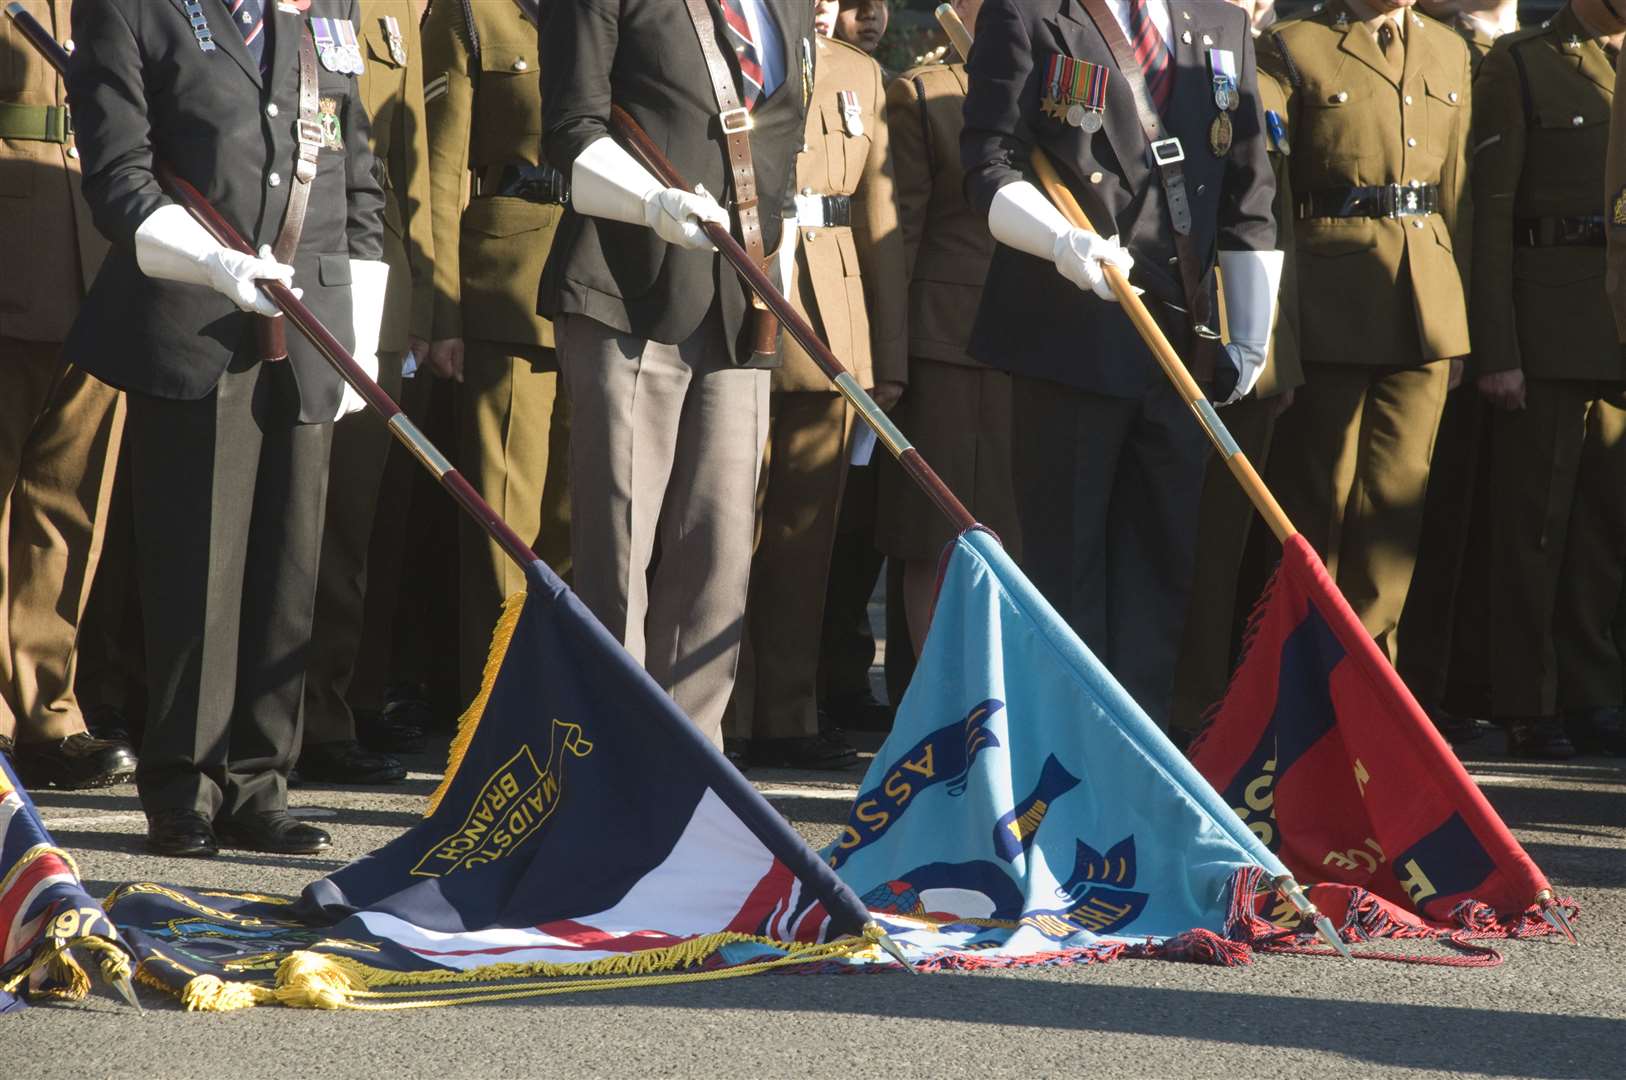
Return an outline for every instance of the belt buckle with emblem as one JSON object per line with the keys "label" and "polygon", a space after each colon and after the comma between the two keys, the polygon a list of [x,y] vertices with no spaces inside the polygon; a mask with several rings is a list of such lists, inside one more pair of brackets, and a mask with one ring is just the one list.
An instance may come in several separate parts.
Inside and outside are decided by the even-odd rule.
{"label": "belt buckle with emblem", "polygon": [[1041,109],[1045,114],[1092,135],[1103,127],[1107,88],[1110,75],[1109,69],[1102,65],[1057,54],[1050,59],[1045,78],[1045,92],[1041,101]]}
{"label": "belt buckle with emblem", "polygon": [[843,120],[844,129],[848,135],[855,138],[861,137],[865,134],[860,101],[856,91],[838,91],[838,104]]}
{"label": "belt buckle with emblem", "polygon": [[408,59],[402,31],[396,16],[384,15],[382,21],[390,55],[395,64],[399,66],[405,66]]}

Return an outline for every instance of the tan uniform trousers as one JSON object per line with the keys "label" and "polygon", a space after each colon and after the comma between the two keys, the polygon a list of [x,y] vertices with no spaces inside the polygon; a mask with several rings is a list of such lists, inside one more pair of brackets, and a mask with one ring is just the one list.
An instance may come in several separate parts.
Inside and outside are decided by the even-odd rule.
{"label": "tan uniform trousers", "polygon": [[[1183,632],[1170,713],[1170,728],[1175,731],[1196,732],[1207,709],[1222,698],[1228,686],[1239,622],[1247,617],[1252,598],[1238,596],[1238,576],[1253,528],[1266,529],[1223,458],[1216,454],[1209,459],[1201,493],[1193,583]],[[1224,408],[1222,418],[1239,447],[1252,463],[1268,461],[1280,400],[1249,398]]]}
{"label": "tan uniform trousers", "polygon": [[[465,346],[464,382],[456,386],[458,465],[474,488],[554,572],[568,580],[572,570],[568,471],[571,409],[561,389],[552,349],[469,339]],[[525,589],[524,573],[498,545],[466,515],[459,515],[460,630],[460,688],[465,706],[477,693],[502,605],[507,596]]]}
{"label": "tan uniform trousers", "polygon": [[1529,379],[1525,410],[1493,414],[1493,465],[1496,475],[1494,564],[1491,629],[1492,714],[1498,719],[1556,715],[1562,709],[1618,706],[1625,703],[1622,653],[1626,648],[1622,587],[1626,576],[1626,392],[1585,381]]}
{"label": "tan uniform trousers", "polygon": [[721,317],[716,308],[682,344],[665,344],[621,334],[587,316],[568,315],[555,322],[561,368],[572,403],[570,470],[574,587],[585,604],[708,738],[720,747],[722,721],[733,690],[742,638],[756,524],[756,490],[769,424],[770,371],[736,368],[729,362]]}
{"label": "tan uniform trousers", "polygon": [[789,391],[770,394],[770,430],[763,468],[759,537],[752,563],[747,610],[747,628],[731,710],[730,736],[761,739],[808,736],[818,734],[818,673],[827,584],[848,467],[848,445],[855,414],[842,396],[833,393]]}
{"label": "tan uniform trousers", "polygon": [[1392,662],[1395,655],[1398,622],[1413,575],[1432,454],[1447,392],[1449,361],[1439,360],[1414,368],[1384,368],[1361,365],[1316,365],[1296,393],[1295,403],[1279,418],[1268,469],[1269,482],[1288,517],[1325,561],[1330,573],[1360,620]]}
{"label": "tan uniform trousers", "polygon": [[28,741],[57,740],[85,729],[73,688],[77,633],[100,554],[124,424],[124,395],[62,361],[60,345],[0,338],[0,561],[0,734]]}

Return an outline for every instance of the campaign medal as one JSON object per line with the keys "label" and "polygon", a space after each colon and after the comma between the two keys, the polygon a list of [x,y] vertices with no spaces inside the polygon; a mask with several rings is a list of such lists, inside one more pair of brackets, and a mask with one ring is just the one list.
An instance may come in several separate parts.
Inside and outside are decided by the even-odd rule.
{"label": "campaign medal", "polygon": [[215,51],[216,47],[212,35],[212,31],[208,24],[200,0],[186,0],[184,7],[185,14],[189,21],[200,50],[206,53]]}
{"label": "campaign medal", "polygon": [[317,123],[320,130],[322,148],[329,150],[344,150],[341,122],[338,113],[338,102],[336,98],[324,97],[319,100]]}
{"label": "campaign medal", "polygon": [[1615,197],[1612,204],[1611,224],[1615,227],[1626,227],[1626,188],[1623,188]]}
{"label": "campaign medal", "polygon": [[1109,75],[1107,67],[1086,61],[1058,55],[1050,59],[1045,80],[1045,92],[1041,102],[1041,110],[1047,115],[1092,134],[1102,129]]}
{"label": "campaign medal", "polygon": [[1239,83],[1234,52],[1223,49],[1208,49],[1208,57],[1212,80],[1214,101],[1217,107],[1227,112],[1236,110],[1240,105]]}
{"label": "campaign medal", "polygon": [[314,43],[322,66],[331,71],[342,74],[346,72],[346,66],[340,55],[339,44],[334,33],[333,20],[323,17],[314,17],[309,20]]}
{"label": "campaign medal", "polygon": [[391,58],[397,66],[405,66],[408,60],[403,34],[397,18],[393,16],[382,16],[382,22]]}
{"label": "campaign medal", "polygon": [[1220,112],[1214,119],[1210,128],[1210,145],[1213,152],[1218,158],[1227,154],[1232,145],[1234,134],[1232,121],[1228,112]]}
{"label": "campaign medal", "polygon": [[838,91],[838,102],[843,121],[844,129],[848,135],[855,138],[863,136],[865,132],[860,101],[855,91]]}
{"label": "campaign medal", "polygon": [[804,37],[802,41],[801,58],[801,73],[804,110],[812,103],[815,76],[813,50],[812,42]]}
{"label": "campaign medal", "polygon": [[359,76],[365,72],[365,66],[359,41],[353,24],[348,19],[333,19],[346,69],[346,73]]}

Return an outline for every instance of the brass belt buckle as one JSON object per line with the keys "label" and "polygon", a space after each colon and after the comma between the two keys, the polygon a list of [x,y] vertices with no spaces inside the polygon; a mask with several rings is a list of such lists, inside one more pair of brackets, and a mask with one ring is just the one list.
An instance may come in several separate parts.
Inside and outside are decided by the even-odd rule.
{"label": "brass belt buckle", "polygon": [[753,129],[754,123],[752,116],[748,109],[743,106],[721,112],[718,117],[724,134],[731,135],[747,133]]}

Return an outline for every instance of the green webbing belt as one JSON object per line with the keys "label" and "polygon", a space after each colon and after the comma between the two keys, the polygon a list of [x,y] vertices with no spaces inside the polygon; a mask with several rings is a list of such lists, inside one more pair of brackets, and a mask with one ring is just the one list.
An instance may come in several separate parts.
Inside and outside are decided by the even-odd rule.
{"label": "green webbing belt", "polygon": [[41,106],[0,103],[0,138],[42,141],[64,144],[70,141],[71,127],[68,108],[61,106]]}

